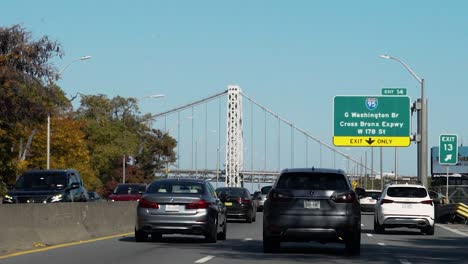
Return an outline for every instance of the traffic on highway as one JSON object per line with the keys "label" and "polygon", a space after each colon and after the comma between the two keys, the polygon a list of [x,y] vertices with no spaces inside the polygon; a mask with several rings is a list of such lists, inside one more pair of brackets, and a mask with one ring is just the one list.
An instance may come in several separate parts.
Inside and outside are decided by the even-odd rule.
{"label": "traffic on highway", "polygon": [[[424,186],[413,184],[392,184],[387,186],[378,198],[374,190],[368,193],[362,188],[353,189],[343,171],[329,169],[295,168],[284,170],[273,185],[265,189],[267,193],[262,212],[257,211],[254,199],[261,200],[261,195],[252,196],[246,188],[226,187],[215,189],[207,180],[183,179],[160,179],[151,183],[134,206],[134,212],[130,214],[136,216],[134,232],[81,242],[39,247],[33,250],[11,252],[0,256],[0,263],[95,263],[99,260],[108,263],[144,263],[148,262],[169,263],[307,263],[312,261],[316,263],[467,263],[468,227],[459,225],[434,224],[434,204]],[[370,196],[376,199],[374,211],[369,212],[369,207],[362,208],[360,201]]]}

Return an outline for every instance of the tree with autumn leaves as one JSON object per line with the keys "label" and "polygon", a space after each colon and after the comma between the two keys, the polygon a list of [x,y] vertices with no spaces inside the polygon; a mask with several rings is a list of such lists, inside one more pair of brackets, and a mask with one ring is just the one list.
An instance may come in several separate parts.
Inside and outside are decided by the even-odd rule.
{"label": "tree with autumn leaves", "polygon": [[5,191],[4,184],[13,184],[17,176],[26,170],[46,168],[46,130],[47,116],[51,115],[50,167],[54,169],[75,168],[81,173],[87,189],[98,190],[104,195],[110,192],[122,178],[122,168],[123,156],[127,157],[127,182],[151,182],[157,172],[162,170],[170,163],[175,162],[175,149],[177,142],[169,135],[158,130],[150,129],[147,125],[148,115],[141,115],[136,98],[125,98],[118,96],[109,99],[104,95],[81,95],[80,107],[75,111],[72,107],[71,102],[56,83],[58,76],[57,68],[49,61],[53,58],[63,56],[62,48],[59,43],[51,40],[46,36],[34,41],[30,32],[18,25],[8,27],[0,27],[0,195]]}

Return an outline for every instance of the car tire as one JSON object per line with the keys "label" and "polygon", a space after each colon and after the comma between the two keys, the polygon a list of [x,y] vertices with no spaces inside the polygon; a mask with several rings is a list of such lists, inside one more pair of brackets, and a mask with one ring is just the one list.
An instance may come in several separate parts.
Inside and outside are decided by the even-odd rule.
{"label": "car tire", "polygon": [[154,232],[152,233],[151,234],[151,240],[154,242],[158,242],[162,240],[162,235],[163,234]]}
{"label": "car tire", "polygon": [[385,232],[384,226],[383,228],[378,222],[375,216],[374,219],[374,233],[379,234],[381,234]]}
{"label": "car tire", "polygon": [[246,222],[248,223],[252,223],[253,222],[253,218],[252,214],[250,214],[246,216]]}
{"label": "car tire", "polygon": [[275,238],[267,237],[264,236],[263,239],[263,252],[266,253],[276,253],[280,251],[280,240]]}
{"label": "car tire", "polygon": [[219,240],[226,240],[227,232],[227,220],[225,220],[223,227],[223,231],[220,233],[218,233],[217,238]]}
{"label": "car tire", "polygon": [[360,254],[361,244],[361,229],[359,228],[355,228],[355,230],[351,231],[346,239],[345,246],[345,247],[347,254],[352,255],[358,255]]}
{"label": "car tire", "polygon": [[210,229],[206,235],[205,233],[205,241],[209,243],[216,243],[217,239],[217,231],[218,229],[217,222],[215,219],[215,221],[211,229],[211,231]]}
{"label": "car tire", "polygon": [[138,242],[142,242],[146,241],[147,235],[147,234],[141,231],[139,231],[135,229],[135,241]]}
{"label": "car tire", "polygon": [[435,225],[424,228],[420,231],[423,231],[421,232],[427,235],[434,235],[435,227],[433,226]]}

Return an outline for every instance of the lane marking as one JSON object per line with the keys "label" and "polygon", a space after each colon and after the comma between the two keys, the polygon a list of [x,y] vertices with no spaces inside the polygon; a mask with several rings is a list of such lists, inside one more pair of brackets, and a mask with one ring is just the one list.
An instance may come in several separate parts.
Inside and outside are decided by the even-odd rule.
{"label": "lane marking", "polygon": [[243,240],[248,241],[252,241],[254,239],[250,238],[246,238]]}
{"label": "lane marking", "polygon": [[453,229],[449,227],[443,225],[437,224],[435,225],[449,231],[462,236],[466,236],[464,237],[468,236],[468,234],[462,232],[455,229]]}
{"label": "lane marking", "polygon": [[412,263],[405,259],[401,259],[399,260],[401,264],[410,264]]}
{"label": "lane marking", "polygon": [[361,227],[364,227],[364,224],[361,224]]}
{"label": "lane marking", "polygon": [[369,233],[365,234],[369,237],[373,237],[373,235]]}
{"label": "lane marking", "polygon": [[193,263],[204,263],[214,258],[214,256],[209,256],[211,255],[207,256],[196,261]]}
{"label": "lane marking", "polygon": [[48,251],[54,249],[73,246],[81,244],[83,244],[104,240],[106,240],[119,237],[126,237],[134,234],[134,232],[130,232],[128,233],[121,234],[115,235],[102,237],[86,240],[75,242],[60,244],[32,250],[28,250],[9,254],[5,255],[0,255],[0,259],[4,259],[13,257],[18,256],[30,254],[39,252]]}
{"label": "lane marking", "polygon": [[385,246],[385,243],[378,243],[378,245],[383,246]]}

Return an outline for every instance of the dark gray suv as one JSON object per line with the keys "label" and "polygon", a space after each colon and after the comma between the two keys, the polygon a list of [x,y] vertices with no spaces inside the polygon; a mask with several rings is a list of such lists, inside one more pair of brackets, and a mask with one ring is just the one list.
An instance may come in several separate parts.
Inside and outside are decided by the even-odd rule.
{"label": "dark gray suv", "polygon": [[263,232],[263,248],[265,253],[271,253],[279,251],[281,242],[303,242],[316,241],[322,243],[344,243],[348,254],[360,254],[361,222],[360,206],[357,191],[360,195],[364,190],[360,189],[353,191],[348,179],[343,171],[331,169],[301,168],[283,170],[270,191],[264,205]]}

